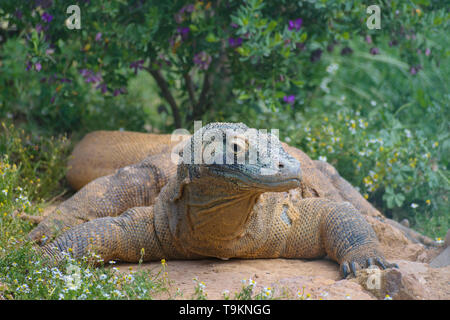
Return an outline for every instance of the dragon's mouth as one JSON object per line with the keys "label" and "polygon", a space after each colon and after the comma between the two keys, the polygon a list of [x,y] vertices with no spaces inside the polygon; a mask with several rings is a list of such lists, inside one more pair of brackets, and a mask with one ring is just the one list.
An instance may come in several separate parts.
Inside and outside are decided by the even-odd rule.
{"label": "dragon's mouth", "polygon": [[301,171],[300,166],[297,162],[292,165],[284,167],[278,170],[273,170],[269,175],[266,171],[264,175],[260,173],[253,174],[231,167],[223,167],[219,170],[218,168],[210,168],[210,170],[219,174],[230,181],[233,181],[241,187],[241,189],[258,190],[265,192],[277,192],[286,191],[300,186],[301,180]]}

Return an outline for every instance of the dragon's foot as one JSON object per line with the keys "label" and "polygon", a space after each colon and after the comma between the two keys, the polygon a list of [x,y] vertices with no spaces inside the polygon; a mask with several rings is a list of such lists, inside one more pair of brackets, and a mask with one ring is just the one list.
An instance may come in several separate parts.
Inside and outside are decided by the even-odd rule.
{"label": "dragon's foot", "polygon": [[340,262],[340,268],[342,276],[345,278],[352,274],[356,276],[358,270],[364,269],[376,266],[382,269],[393,268],[398,268],[398,265],[394,263],[390,263],[386,260],[381,252],[371,246],[361,246],[351,250],[346,254]]}

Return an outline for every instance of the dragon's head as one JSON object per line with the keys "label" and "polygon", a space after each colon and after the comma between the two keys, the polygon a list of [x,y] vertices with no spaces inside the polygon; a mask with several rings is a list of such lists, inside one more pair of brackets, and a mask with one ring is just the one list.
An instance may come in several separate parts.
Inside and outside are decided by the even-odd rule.
{"label": "dragon's head", "polygon": [[206,184],[208,180],[225,181],[242,190],[247,190],[256,192],[279,191],[285,191],[299,186],[301,177],[300,163],[284,150],[277,136],[264,130],[252,129],[241,123],[211,123],[197,130],[185,145],[180,155],[182,159],[179,169],[179,173],[184,176],[188,176],[192,180],[203,180]]}
{"label": "dragon's head", "polygon": [[[187,229],[181,228],[181,224],[177,225],[179,230],[189,230],[190,236],[184,231],[179,231],[178,236],[186,241],[192,236],[202,240],[195,243],[203,242],[204,249],[197,251],[205,254],[211,250],[217,252],[215,248],[218,241],[225,247],[230,244],[230,240],[241,237],[251,219],[253,208],[260,195],[266,192],[282,192],[300,186],[301,174],[300,163],[284,150],[279,140],[275,135],[261,130],[251,129],[243,124],[227,123],[211,123],[196,131],[192,137],[187,141],[179,154],[182,160],[178,164],[177,187],[172,199],[174,205],[184,207],[179,211],[186,219],[182,218],[188,225]],[[229,255],[225,252],[223,256]]]}

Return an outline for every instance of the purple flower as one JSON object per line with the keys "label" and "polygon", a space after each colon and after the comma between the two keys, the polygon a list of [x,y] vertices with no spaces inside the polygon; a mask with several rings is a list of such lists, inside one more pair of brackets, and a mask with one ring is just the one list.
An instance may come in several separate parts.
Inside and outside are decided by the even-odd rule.
{"label": "purple flower", "polygon": [[341,55],[348,55],[353,53],[353,50],[349,47],[344,47],[341,51]]}
{"label": "purple flower", "polygon": [[204,51],[200,51],[202,52],[196,54],[193,59],[194,63],[202,70],[207,70],[212,60],[211,56]]}
{"label": "purple flower", "polygon": [[183,41],[187,40],[188,35],[190,31],[190,28],[188,27],[178,27],[177,30],[178,33],[180,34]]}
{"label": "purple flower", "polygon": [[26,70],[29,71],[32,67],[32,62],[30,61],[28,61],[26,66]]}
{"label": "purple flower", "polygon": [[239,26],[239,25],[233,22],[234,23],[232,23],[229,25],[233,28],[238,28]]}
{"label": "purple flower", "polygon": [[371,44],[372,43],[372,39],[370,35],[368,35],[365,37],[365,41],[369,44]]}
{"label": "purple flower", "polygon": [[399,45],[398,44],[397,40],[394,39],[390,41],[389,44],[390,47],[395,46]]}
{"label": "purple flower", "polygon": [[193,4],[189,4],[185,6],[179,11],[184,10],[181,12],[186,12],[191,13],[193,12],[195,8]]}
{"label": "purple flower", "polygon": [[184,18],[184,15],[179,13],[176,13],[174,16],[174,18],[176,22],[177,23],[179,24],[183,22]]}
{"label": "purple flower", "polygon": [[37,24],[35,28],[38,33],[42,32],[44,29],[41,24]]}
{"label": "purple flower", "polygon": [[412,66],[410,69],[410,73],[413,75],[417,74],[422,67],[421,65],[416,65],[418,66]]}
{"label": "purple flower", "polygon": [[295,20],[289,20],[288,25],[288,29],[291,31],[295,29],[297,31],[299,31],[302,25],[302,20],[303,19],[299,18]]}
{"label": "purple flower", "polygon": [[295,101],[295,96],[293,95],[287,95],[289,96],[284,96],[283,99],[284,102],[289,104],[293,105]]}
{"label": "purple flower", "polygon": [[42,66],[40,62],[38,62],[33,66],[35,66],[35,70],[39,72],[42,68]]}
{"label": "purple flower", "polygon": [[15,12],[15,16],[20,20],[22,18],[23,14],[21,10],[17,9]]}
{"label": "purple flower", "polygon": [[310,60],[311,62],[315,62],[319,60],[320,60],[321,56],[323,51],[321,49],[317,49],[311,52]]}
{"label": "purple flower", "polygon": [[95,41],[97,41],[97,42],[101,40],[102,36],[102,33],[100,32],[98,33],[97,33],[95,37]]}
{"label": "purple flower", "polygon": [[50,102],[53,104],[55,101],[56,95],[53,95],[51,98]]}
{"label": "purple flower", "polygon": [[49,23],[53,20],[53,16],[46,12],[44,12],[41,17],[43,21],[47,22],[45,23]]}
{"label": "purple flower", "polygon": [[426,56],[429,56],[431,54],[431,50],[428,48],[426,48],[425,53]]}
{"label": "purple flower", "polygon": [[96,88],[101,90],[102,94],[105,94],[106,93],[108,89],[106,84],[104,82],[100,84],[96,87]]}
{"label": "purple flower", "polygon": [[131,62],[129,67],[133,69],[134,69],[135,74],[137,74],[138,70],[144,69],[143,68],[143,63],[146,61],[142,60],[138,60],[133,62]]}
{"label": "purple flower", "polygon": [[238,47],[242,45],[242,40],[243,42],[242,38],[238,37],[240,38],[229,38],[228,40],[230,47],[234,48]]}
{"label": "purple flower", "polygon": [[375,55],[379,54],[380,52],[378,48],[376,47],[374,47],[370,49],[370,54]]}
{"label": "purple flower", "polygon": [[126,93],[126,89],[124,88],[118,88],[120,89],[115,89],[113,93],[113,96],[118,96],[118,95]]}
{"label": "purple flower", "polygon": [[178,24],[182,23],[185,19],[185,13],[191,13],[194,11],[195,7],[193,4],[189,4],[184,6],[174,15],[175,20]]}
{"label": "purple flower", "polygon": [[94,73],[93,71],[86,69],[82,69],[81,71],[80,69],[80,74],[85,78],[85,82],[94,84],[102,81],[102,77],[100,72],[99,72],[95,74]]}

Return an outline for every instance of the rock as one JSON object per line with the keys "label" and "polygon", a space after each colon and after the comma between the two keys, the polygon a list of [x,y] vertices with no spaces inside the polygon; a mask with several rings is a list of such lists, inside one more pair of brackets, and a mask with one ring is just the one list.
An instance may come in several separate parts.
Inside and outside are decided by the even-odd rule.
{"label": "rock", "polygon": [[283,292],[286,297],[291,299],[295,298],[299,299],[328,300],[373,300],[376,298],[364,290],[362,286],[355,281],[351,280],[342,280],[336,281],[324,278],[320,276],[316,277],[312,276],[296,276],[282,279],[271,285],[278,292]]}
{"label": "rock", "polygon": [[434,268],[438,268],[445,267],[450,265],[450,247],[447,246],[439,255],[430,262],[430,266]]}
{"label": "rock", "polygon": [[427,299],[447,299],[450,292],[449,286],[450,282],[450,267],[439,273],[430,268],[427,264],[400,260],[398,261],[399,269],[394,269],[381,270],[377,268],[361,270],[358,274],[357,279],[358,283],[365,289],[378,298],[383,300],[387,297],[397,300],[405,300],[418,299],[422,300]]}
{"label": "rock", "polygon": [[410,225],[409,220],[405,218],[406,219],[404,219],[399,223],[402,225],[408,228],[410,227]]}

